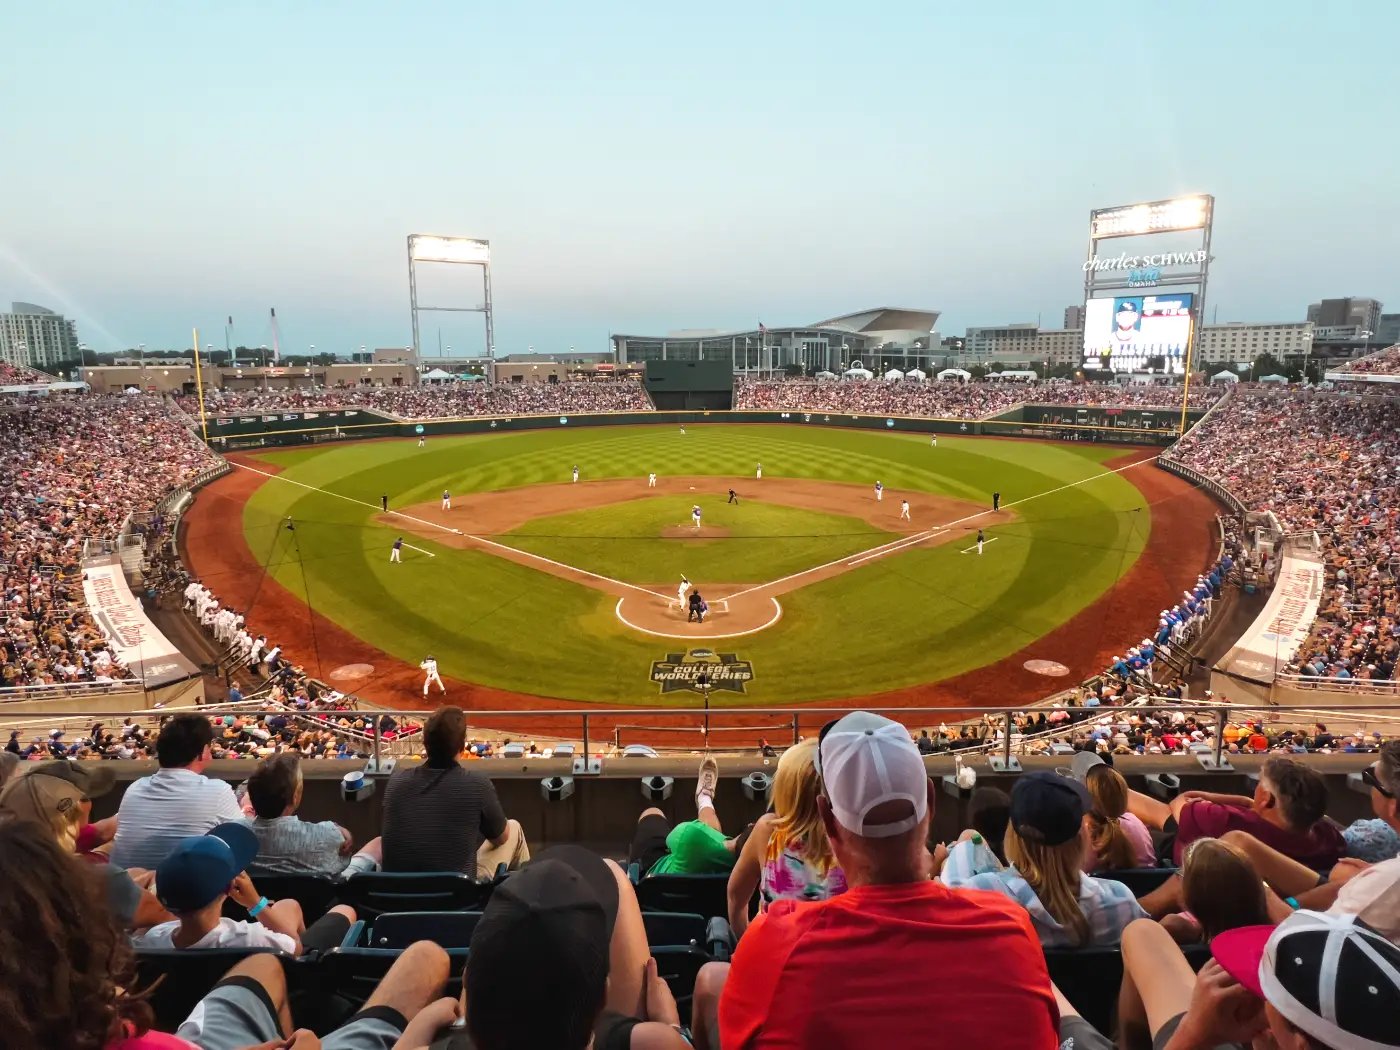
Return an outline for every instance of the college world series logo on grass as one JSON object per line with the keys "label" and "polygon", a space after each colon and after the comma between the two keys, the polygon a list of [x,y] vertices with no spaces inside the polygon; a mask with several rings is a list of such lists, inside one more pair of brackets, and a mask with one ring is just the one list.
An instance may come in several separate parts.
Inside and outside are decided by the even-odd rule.
{"label": "college world series logo on grass", "polygon": [[649,679],[659,685],[662,694],[680,691],[703,693],[700,677],[703,673],[707,677],[710,691],[724,691],[746,694],[746,686],[753,678],[753,669],[750,661],[739,659],[734,653],[719,653],[707,648],[695,648],[685,652],[668,654],[665,659],[652,662]]}

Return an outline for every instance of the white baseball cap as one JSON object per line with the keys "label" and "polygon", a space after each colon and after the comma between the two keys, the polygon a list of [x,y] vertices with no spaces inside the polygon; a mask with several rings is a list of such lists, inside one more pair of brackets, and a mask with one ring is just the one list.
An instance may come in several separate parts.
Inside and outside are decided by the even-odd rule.
{"label": "white baseball cap", "polygon": [[[815,763],[836,820],[845,829],[864,838],[889,838],[910,830],[926,817],[928,806],[928,776],[916,745],[903,725],[871,712],[854,712],[825,726],[820,735]],[[890,801],[909,802],[913,812],[905,818],[887,823],[867,824],[867,815],[875,808]]]}

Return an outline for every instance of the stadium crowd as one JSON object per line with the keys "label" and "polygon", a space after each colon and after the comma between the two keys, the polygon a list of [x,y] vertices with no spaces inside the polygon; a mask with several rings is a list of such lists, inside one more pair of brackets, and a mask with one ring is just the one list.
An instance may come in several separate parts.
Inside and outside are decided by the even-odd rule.
{"label": "stadium crowd", "polygon": [[[1182,396],[1181,386],[1151,384],[1121,385],[1053,380],[1033,383],[1013,380],[925,381],[870,379],[866,380],[758,379],[738,378],[735,385],[735,409],[869,413],[963,419],[983,419],[1008,410],[1022,403],[1057,404],[1080,406],[1180,408]],[[1197,408],[1208,407],[1221,397],[1221,390],[1204,385],[1192,388],[1189,404]]]}
{"label": "stadium crowd", "polygon": [[[639,381],[630,379],[489,385],[479,381],[409,387],[302,387],[244,391],[214,390],[205,392],[205,411],[211,416],[249,412],[330,409],[374,409],[404,418],[440,418],[488,415],[499,416],[626,411],[648,411],[652,407]],[[199,411],[198,398],[181,396],[178,404],[195,417]]]}
{"label": "stadium crowd", "polygon": [[13,686],[112,680],[127,677],[85,608],[79,563],[84,540],[115,538],[129,517],[151,512],[170,490],[218,462],[216,458],[161,401],[144,397],[53,397],[10,404],[0,420],[0,583],[4,590],[0,625],[0,685]]}
{"label": "stadium crowd", "polygon": [[1400,374],[1400,343],[1344,363],[1332,371],[1385,375]]}
{"label": "stadium crowd", "polygon": [[1326,587],[1312,631],[1289,665],[1298,674],[1328,678],[1386,680],[1394,678],[1400,645],[1400,399],[1377,399],[1338,394],[1300,392],[1283,394],[1237,393],[1228,408],[1191,431],[1167,453],[1170,458],[1219,482],[1250,511],[1272,511],[1286,533],[1316,534],[1325,565]]}
{"label": "stadium crowd", "polygon": [[7,362],[0,362],[0,386],[7,385],[30,385],[50,382],[52,377],[42,375],[28,368],[13,365]]}
{"label": "stadium crowd", "polygon": [[[1250,796],[1188,790],[1166,800],[1133,790],[1107,757],[1082,750],[1063,769],[1020,773],[1009,788],[977,787],[953,842],[930,839],[938,791],[906,727],[875,714],[853,711],[781,756],[767,811],[747,827],[725,829],[715,804],[723,786],[713,757],[700,762],[693,801],[674,821],[652,806],[640,811],[630,846],[610,856],[570,843],[533,851],[480,767],[464,766],[465,713],[445,706],[425,726],[426,762],[398,767],[385,782],[379,835],[361,843],[342,825],[298,817],[303,787],[299,759],[281,754],[260,761],[240,788],[207,776],[215,729],[198,713],[171,717],[155,742],[159,769],[127,786],[113,817],[91,820],[92,801],[114,789],[110,766],[60,762],[0,768],[0,1023],[6,1046],[173,1050],[262,1047],[660,1050],[973,1046],[1001,1050],[1276,1048],[1342,1050],[1400,1046],[1400,740],[1383,746],[1363,772],[1372,814],[1346,826],[1330,819],[1324,778],[1284,754],[1269,757]],[[479,880],[475,917],[438,913],[396,945],[378,947],[374,990],[354,984],[370,957],[331,963],[361,936],[358,885],[379,872],[419,882],[454,871]],[[665,890],[715,918],[701,943],[667,939],[660,916],[643,911],[650,880],[670,880]],[[194,988],[197,1001],[162,1007],[152,972],[170,975],[216,947],[233,969]],[[287,876],[332,878],[336,898],[268,897],[259,884],[294,889]],[[906,1008],[911,980],[955,1005],[936,1014]],[[681,953],[700,968],[661,970],[658,960]],[[693,895],[709,883],[724,887],[723,904]],[[370,932],[393,924],[371,911]],[[448,980],[454,950],[462,979]]]}

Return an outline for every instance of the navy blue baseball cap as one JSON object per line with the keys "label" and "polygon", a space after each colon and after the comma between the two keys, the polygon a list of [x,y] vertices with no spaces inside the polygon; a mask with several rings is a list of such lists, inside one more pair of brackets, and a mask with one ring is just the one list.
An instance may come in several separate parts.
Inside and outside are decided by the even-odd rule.
{"label": "navy blue baseball cap", "polygon": [[1012,789],[1009,816],[1010,824],[1022,839],[1047,846],[1058,846],[1075,838],[1080,832],[1084,815],[1093,807],[1086,788],[1076,780],[1051,771],[1040,771],[1021,775]]}
{"label": "navy blue baseball cap", "polygon": [[223,893],[236,877],[247,868],[258,852],[258,842],[252,829],[244,823],[228,822],[217,826],[205,835],[184,838],[156,869],[155,884],[157,897],[164,906],[175,913],[196,911],[208,905]]}

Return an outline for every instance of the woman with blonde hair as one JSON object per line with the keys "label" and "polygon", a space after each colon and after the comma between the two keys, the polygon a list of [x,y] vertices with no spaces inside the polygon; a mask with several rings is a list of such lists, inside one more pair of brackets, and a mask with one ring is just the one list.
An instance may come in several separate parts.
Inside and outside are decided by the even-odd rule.
{"label": "woman with blonde hair", "polygon": [[846,891],[845,875],[837,865],[819,815],[816,801],[820,788],[814,761],[818,742],[813,738],[788,749],[779,760],[773,785],[771,810],[758,819],[732,870],[728,885],[729,920],[736,936],[742,934],[749,922],[749,904],[756,889],[759,893],[759,912],[778,899],[823,900]]}
{"label": "woman with blonde hair", "polygon": [[988,890],[1008,896],[1026,909],[1044,947],[1075,947],[1118,944],[1124,928],[1135,919],[1147,917],[1131,891],[1122,883],[1082,873],[1090,834],[1085,817],[1092,804],[1086,788],[1075,780],[1050,771],[1022,774],[1013,788],[1004,845],[1009,867],[1003,869],[979,834],[968,831],[950,851],[939,878],[948,886]]}
{"label": "woman with blonde hair", "polygon": [[1076,754],[1069,773],[1085,786],[1092,801],[1092,807],[1086,818],[1090,828],[1090,847],[1086,857],[1085,870],[1090,872],[1105,871],[1157,866],[1151,834],[1139,818],[1128,812],[1129,788],[1123,776],[1091,751]]}

